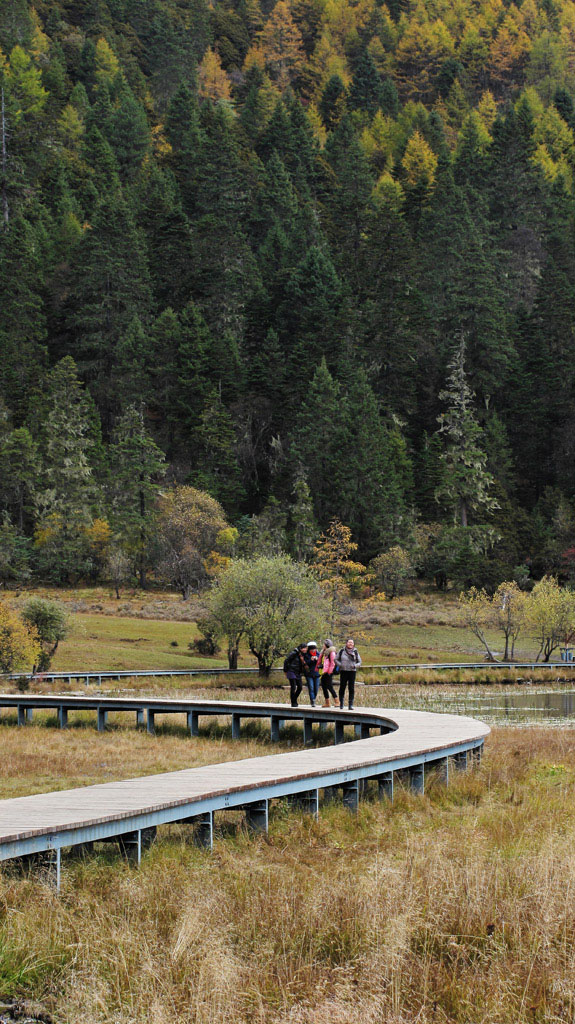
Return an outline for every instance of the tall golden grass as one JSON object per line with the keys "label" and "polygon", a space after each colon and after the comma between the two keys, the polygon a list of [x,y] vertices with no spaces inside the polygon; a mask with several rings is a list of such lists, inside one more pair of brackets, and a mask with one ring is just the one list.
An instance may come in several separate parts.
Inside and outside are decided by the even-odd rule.
{"label": "tall golden grass", "polygon": [[22,992],[40,999],[59,1022],[92,1024],[374,1024],[565,1022],[575,1018],[575,732],[532,729],[494,731],[481,767],[455,776],[448,790],[432,780],[423,799],[400,789],[393,806],[366,800],[355,819],[337,805],[325,806],[317,822],[277,805],[268,837],[253,839],[234,826],[217,841],[212,855],[194,849],[186,828],[166,829],[136,872],[108,850],[92,859],[66,864],[60,897],[35,879],[3,877],[1,885],[2,929],[0,948],[1,990],[11,995]]}

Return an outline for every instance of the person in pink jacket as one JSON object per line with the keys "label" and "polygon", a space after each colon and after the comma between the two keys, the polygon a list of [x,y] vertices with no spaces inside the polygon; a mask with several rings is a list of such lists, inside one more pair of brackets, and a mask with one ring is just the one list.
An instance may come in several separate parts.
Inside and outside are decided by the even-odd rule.
{"label": "person in pink jacket", "polygon": [[320,663],[322,668],[321,685],[324,697],[324,702],[323,707],[330,707],[330,696],[333,697],[335,707],[339,707],[339,701],[333,685],[333,676],[336,664],[336,652],[331,640],[326,639],[320,657]]}

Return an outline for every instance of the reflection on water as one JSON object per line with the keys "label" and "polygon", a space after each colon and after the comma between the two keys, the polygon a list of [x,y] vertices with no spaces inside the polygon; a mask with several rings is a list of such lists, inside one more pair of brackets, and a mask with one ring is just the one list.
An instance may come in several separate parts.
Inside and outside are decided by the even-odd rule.
{"label": "reflection on water", "polygon": [[463,714],[478,718],[490,723],[515,725],[522,724],[533,724],[575,725],[575,691],[535,691],[527,690],[483,694],[479,693],[420,695],[408,704],[413,708]]}

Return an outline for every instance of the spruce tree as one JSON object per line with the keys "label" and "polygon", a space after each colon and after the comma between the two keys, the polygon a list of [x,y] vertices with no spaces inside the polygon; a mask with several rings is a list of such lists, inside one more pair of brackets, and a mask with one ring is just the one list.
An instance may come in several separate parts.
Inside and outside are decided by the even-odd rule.
{"label": "spruce tree", "polygon": [[357,62],[349,94],[349,104],[352,109],[363,110],[372,115],[382,106],[383,100],[382,82],[376,67],[367,49],[364,49]]}
{"label": "spruce tree", "polygon": [[41,571],[56,582],[72,581],[90,571],[90,557],[87,531],[91,525],[93,512],[98,505],[99,495],[92,467],[92,458],[95,445],[92,428],[94,412],[91,401],[80,382],[75,364],[71,357],[64,357],[48,376],[45,409],[39,441],[41,464],[38,490],[35,498],[38,516],[35,538],[38,564]]}
{"label": "spruce tree", "polygon": [[[69,319],[69,324],[80,369],[88,381],[101,413],[104,429],[109,432],[117,402],[121,397],[125,386],[124,369],[119,359],[120,342],[137,317],[143,325],[148,321],[151,301],[147,260],[142,237],[124,200],[115,193],[101,200],[91,231],[86,232],[79,248]],[[137,400],[142,396],[134,394],[133,399]]]}
{"label": "spruce tree", "polygon": [[474,395],[469,385],[465,368],[466,342],[464,336],[459,342],[449,365],[449,372],[445,389],[440,392],[439,399],[448,407],[438,418],[440,425],[438,433],[444,438],[444,450],[442,458],[444,467],[444,477],[436,494],[438,500],[447,502],[451,506],[454,521],[465,528],[469,525],[469,514],[474,513],[490,513],[499,506],[491,495],[494,480],[486,467],[487,459],[483,432],[476,418],[473,406]]}
{"label": "spruce tree", "polygon": [[140,586],[146,588],[148,567],[152,558],[155,524],[154,502],[158,491],[158,483],[165,472],[165,457],[146,429],[142,410],[131,404],[118,420],[109,450],[110,477],[108,485],[112,522],[123,543],[134,559],[138,572]]}

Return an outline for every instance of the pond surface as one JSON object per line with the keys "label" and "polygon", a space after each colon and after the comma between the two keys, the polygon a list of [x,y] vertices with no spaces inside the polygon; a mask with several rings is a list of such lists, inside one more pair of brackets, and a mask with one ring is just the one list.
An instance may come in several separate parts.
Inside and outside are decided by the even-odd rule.
{"label": "pond surface", "polygon": [[404,705],[417,709],[468,715],[494,724],[525,725],[543,724],[548,725],[575,726],[575,690],[546,690],[530,688],[526,690],[490,693],[460,693],[414,694],[412,699],[405,700]]}

